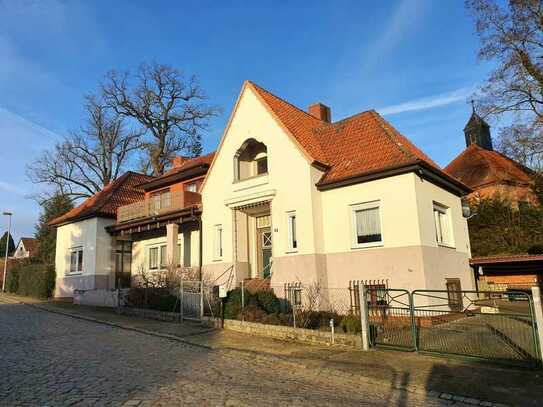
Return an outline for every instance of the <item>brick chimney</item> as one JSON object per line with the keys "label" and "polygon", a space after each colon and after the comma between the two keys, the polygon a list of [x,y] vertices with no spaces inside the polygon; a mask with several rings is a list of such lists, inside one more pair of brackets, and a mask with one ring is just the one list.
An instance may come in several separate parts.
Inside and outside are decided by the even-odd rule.
{"label": "brick chimney", "polygon": [[188,159],[187,157],[180,156],[176,156],[172,161],[172,166],[173,168],[177,168],[183,165]]}
{"label": "brick chimney", "polygon": [[329,107],[319,102],[320,103],[315,103],[310,105],[308,109],[308,113],[314,117],[320,120],[330,123],[331,121],[331,111]]}

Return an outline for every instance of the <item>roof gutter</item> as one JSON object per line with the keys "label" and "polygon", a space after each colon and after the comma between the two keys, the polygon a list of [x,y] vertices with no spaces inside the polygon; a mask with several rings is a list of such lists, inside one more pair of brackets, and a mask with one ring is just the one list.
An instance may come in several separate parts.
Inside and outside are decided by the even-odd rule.
{"label": "roof gutter", "polygon": [[316,184],[318,190],[324,191],[338,188],[362,183],[390,177],[412,172],[416,173],[420,177],[429,181],[460,197],[470,193],[471,189],[459,181],[438,170],[422,161],[418,161],[394,167],[390,167],[386,169],[347,178],[333,182],[325,183],[320,182]]}

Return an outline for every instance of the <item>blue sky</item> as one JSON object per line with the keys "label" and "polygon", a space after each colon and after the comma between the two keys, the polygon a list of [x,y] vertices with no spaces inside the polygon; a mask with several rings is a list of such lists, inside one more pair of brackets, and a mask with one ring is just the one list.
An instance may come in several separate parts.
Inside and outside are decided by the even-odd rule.
{"label": "blue sky", "polygon": [[[462,130],[470,114],[469,96],[489,73],[489,66],[477,60],[478,41],[471,18],[461,1],[406,0],[373,2],[323,1],[303,2],[193,1],[120,1],[0,0],[0,210],[14,210],[14,238],[32,234],[40,208],[26,196],[41,189],[27,180],[24,166],[71,129],[77,128],[82,123],[82,97],[95,90],[104,74],[111,69],[133,69],[143,62],[155,61],[172,65],[190,74],[197,74],[212,104],[222,107],[224,113],[213,119],[204,141],[205,152],[216,147],[243,81],[248,78],[302,108],[318,100],[332,107],[333,121],[373,107],[441,165],[445,165],[464,148]],[[0,231],[4,229],[5,219],[0,219]]]}

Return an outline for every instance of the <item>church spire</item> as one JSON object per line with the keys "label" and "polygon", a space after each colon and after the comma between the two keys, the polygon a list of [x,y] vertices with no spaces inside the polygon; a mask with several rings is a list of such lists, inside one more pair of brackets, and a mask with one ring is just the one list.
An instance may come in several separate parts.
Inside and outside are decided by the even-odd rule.
{"label": "church spire", "polygon": [[490,133],[490,127],[487,122],[478,115],[475,109],[475,105],[473,100],[471,100],[472,110],[472,114],[465,127],[464,130],[466,145],[468,147],[472,144],[476,144],[485,149],[489,150],[493,150],[491,134]]}

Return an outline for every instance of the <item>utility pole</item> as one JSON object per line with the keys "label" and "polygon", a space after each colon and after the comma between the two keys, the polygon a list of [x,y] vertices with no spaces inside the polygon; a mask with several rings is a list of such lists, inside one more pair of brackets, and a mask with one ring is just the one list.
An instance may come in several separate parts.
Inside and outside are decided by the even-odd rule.
{"label": "utility pole", "polygon": [[5,253],[4,262],[3,279],[2,284],[2,293],[5,293],[5,285],[7,278],[7,268],[8,256],[9,242],[11,235],[11,225],[12,213],[10,212],[3,212],[3,215],[9,217],[8,226],[8,233],[6,239]]}

